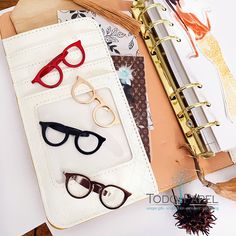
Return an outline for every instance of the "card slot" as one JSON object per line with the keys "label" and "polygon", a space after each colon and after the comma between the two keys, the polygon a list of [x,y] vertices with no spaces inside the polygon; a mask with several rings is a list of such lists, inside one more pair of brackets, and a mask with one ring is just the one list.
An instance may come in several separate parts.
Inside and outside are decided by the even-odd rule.
{"label": "card slot", "polygon": [[[49,96],[55,94],[57,97],[61,92],[59,91],[64,91],[64,93],[68,93],[68,96],[71,97],[71,91],[72,87],[76,80],[77,76],[74,76],[74,77],[70,79],[70,82],[64,83],[60,86],[53,89],[44,89],[36,91],[35,92],[28,95],[22,96],[17,96],[19,100],[23,99],[24,100],[28,100],[35,97],[39,97]],[[80,75],[82,78],[92,83],[93,83],[93,87],[96,89],[99,89],[105,87],[105,84],[109,84],[115,81],[111,81],[114,80],[114,72],[110,72],[104,71],[104,73],[92,76],[86,76],[86,70],[84,76]],[[89,90],[85,85],[85,88],[81,89],[80,90],[85,93],[89,91]]]}
{"label": "card slot", "polygon": [[[106,58],[105,59],[99,60],[90,63],[78,68],[67,68],[63,70],[63,79],[62,83],[60,87],[64,85],[70,84],[72,85],[78,75],[84,78],[88,78],[95,77],[99,75],[104,75],[113,74],[117,73],[112,70],[108,71],[107,67],[106,67],[110,62],[111,61]],[[38,84],[33,84],[31,83],[32,79],[33,78],[28,76],[27,79],[26,79],[19,81],[14,82],[14,84],[15,90],[18,98],[23,97],[27,95],[34,94],[41,91],[53,90],[56,88],[52,89],[46,89],[40,85]],[[48,82],[49,81],[53,81],[58,79],[54,76],[58,75],[56,74],[58,73],[55,72],[51,73],[46,77]],[[18,72],[15,76],[13,72],[12,73],[12,77],[17,76]]]}
{"label": "card slot", "polygon": [[21,50],[17,50],[12,53],[13,54],[7,55],[7,59],[8,59],[10,64],[15,67],[14,62],[18,61],[24,57],[30,58],[35,55],[39,55],[45,53],[49,48],[53,53],[54,51],[60,53],[69,45],[79,40],[81,40],[82,45],[84,48],[93,46],[99,44],[103,44],[102,42],[98,42],[102,40],[96,40],[92,41],[89,39],[98,37],[97,36],[96,31],[92,31],[92,32],[83,33],[78,35],[79,34],[77,34],[70,38],[69,39],[67,38],[63,40],[57,40],[32,47],[25,48]]}
{"label": "card slot", "polygon": [[[100,83],[103,84],[103,80],[107,82],[114,79],[114,72],[100,71],[97,75],[89,74],[88,75],[87,70],[85,70],[80,73],[79,73],[75,71],[72,71],[72,73],[67,74],[64,81],[59,87],[52,89],[46,89],[42,87],[34,86],[34,90],[29,84],[31,82],[25,81],[28,83],[17,85],[17,88],[15,84],[15,88],[17,95],[18,98],[21,99],[27,98],[27,97],[36,95],[45,94],[55,93],[59,90],[67,88],[72,89],[72,86],[75,82],[78,75],[82,78],[89,81],[91,80],[93,81],[95,80]],[[101,62],[101,66],[104,65]]]}
{"label": "card slot", "polygon": [[[68,39],[68,35],[74,35],[87,34],[90,32],[94,32],[95,36],[92,41],[96,40],[101,41],[103,38],[102,34],[97,34],[96,32],[100,31],[98,23],[94,20],[90,18],[85,18],[83,19],[76,19],[72,21],[69,21],[44,27],[36,29],[23,33],[14,36],[3,40],[4,46],[6,50],[6,55],[11,55],[18,51],[24,50],[26,48],[30,48],[35,46],[33,45],[39,45],[44,43],[42,42],[49,42],[53,40],[51,36],[53,33],[54,38],[59,39],[63,42],[63,38]],[[45,34],[44,31],[52,30],[50,34]],[[16,46],[15,41],[19,41]],[[78,33],[78,28],[80,29],[79,34]],[[86,25],[86,28],[83,26]],[[87,40],[90,41],[92,40]]]}
{"label": "card slot", "polygon": [[[52,57],[48,58],[48,55],[51,55],[51,51],[45,51],[40,57],[40,61],[38,58],[34,58],[30,63],[27,63],[28,59],[24,59],[17,63],[22,64],[15,67],[11,66],[11,71],[14,71],[14,73],[19,73],[20,77],[25,77],[26,75],[24,74],[28,74],[28,75],[33,77],[34,76],[46,65],[54,58]],[[85,52],[86,56],[85,58],[85,62],[82,66],[92,62],[100,59],[105,56],[106,51],[102,45],[103,44],[98,44],[100,45],[96,45],[85,48]],[[76,63],[78,62],[77,58],[81,58],[81,54],[79,50],[77,49],[72,50],[69,55],[70,61],[71,63],[75,62]],[[62,69],[67,68],[67,67],[62,61],[60,64],[60,68]],[[97,53],[95,55],[94,53],[95,49]],[[20,59],[18,58],[15,60],[17,61]]]}

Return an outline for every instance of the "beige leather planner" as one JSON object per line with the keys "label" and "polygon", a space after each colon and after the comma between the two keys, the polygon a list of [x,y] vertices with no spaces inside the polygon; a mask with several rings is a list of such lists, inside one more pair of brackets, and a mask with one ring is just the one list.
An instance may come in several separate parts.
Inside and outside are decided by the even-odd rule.
{"label": "beige leather planner", "polygon": [[[139,45],[140,52],[145,57],[145,70],[148,94],[154,126],[155,128],[150,132],[151,144],[151,164],[158,186],[159,191],[164,191],[186,182],[190,181],[196,178],[193,161],[178,147],[186,143],[184,136],[170,104],[163,86],[147,49],[145,43],[140,34],[137,38]],[[233,164],[233,162],[227,153],[219,153],[213,158],[206,160],[201,160],[201,165],[207,173],[213,172],[220,169],[224,168]],[[0,19],[2,37],[5,38],[16,33],[13,25],[9,18],[9,15],[6,15]],[[38,19],[41,23],[41,25],[48,25],[50,23],[41,18],[39,13]],[[36,12],[42,13],[42,8],[35,9]],[[56,24],[56,12],[52,13]],[[25,26],[24,31],[29,30],[28,26]],[[16,10],[21,11],[21,5]],[[107,1],[106,4],[111,4],[111,1]],[[24,12],[24,17],[27,17],[27,13]]]}

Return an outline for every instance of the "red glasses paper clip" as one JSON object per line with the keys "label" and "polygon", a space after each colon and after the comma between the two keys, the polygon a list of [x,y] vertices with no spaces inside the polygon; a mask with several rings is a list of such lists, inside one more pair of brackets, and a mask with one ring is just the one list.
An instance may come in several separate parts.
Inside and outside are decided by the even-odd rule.
{"label": "red glasses paper clip", "polygon": [[[59,65],[62,61],[67,67],[74,68],[76,68],[80,66],[84,63],[85,59],[85,52],[80,40],[72,44],[65,48],[63,52],[57,56],[52,60],[45,66],[40,70],[36,76],[32,81],[32,83],[38,83],[44,87],[49,88],[53,88],[57,87],[62,83],[63,79],[63,72]],[[67,57],[69,53],[69,49],[73,48],[74,47],[75,47],[79,49],[82,55],[82,57],[79,63],[75,64],[72,64],[67,61],[66,57]],[[54,84],[47,84],[42,80],[44,76],[45,76],[54,70],[57,70],[59,74],[59,80]]]}

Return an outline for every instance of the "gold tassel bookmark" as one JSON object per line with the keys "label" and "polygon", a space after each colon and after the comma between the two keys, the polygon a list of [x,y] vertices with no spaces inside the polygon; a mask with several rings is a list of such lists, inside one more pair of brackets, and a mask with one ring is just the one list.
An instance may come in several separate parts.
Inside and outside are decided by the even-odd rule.
{"label": "gold tassel bookmark", "polygon": [[105,7],[94,2],[95,1],[87,0],[73,0],[73,2],[85,9],[96,13],[106,18],[110,21],[123,27],[129,31],[131,33],[136,36],[137,36],[140,31],[140,23],[136,20],[122,12],[108,7]]}
{"label": "gold tassel bookmark", "polygon": [[199,157],[194,150],[192,150],[187,144],[186,146],[182,146],[181,148],[186,150],[190,153],[192,158],[193,158],[196,170],[197,175],[199,179],[203,185],[210,188],[217,194],[223,197],[231,200],[236,201],[236,178],[234,178],[228,181],[224,182],[217,183],[215,184],[205,179],[205,175],[203,170],[201,168],[199,162]]}

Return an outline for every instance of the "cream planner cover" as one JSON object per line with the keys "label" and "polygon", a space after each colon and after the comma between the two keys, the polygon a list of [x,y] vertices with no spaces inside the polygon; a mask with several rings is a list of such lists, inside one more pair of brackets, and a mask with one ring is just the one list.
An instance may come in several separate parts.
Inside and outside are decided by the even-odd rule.
{"label": "cream planner cover", "polygon": [[[97,23],[92,18],[83,18],[41,28],[14,36],[3,41],[4,46],[25,130],[32,156],[47,217],[51,224],[60,228],[67,228],[111,211],[103,206],[95,189],[85,198],[77,199],[70,196],[66,190],[64,172],[71,173],[77,173],[87,176],[93,181],[107,185],[116,185],[131,193],[124,205],[128,205],[145,198],[147,193],[157,193],[157,188],[149,162],[123,90],[118,78],[102,33]],[[48,145],[44,140],[39,122],[54,122],[78,129],[95,132],[106,139],[98,151],[90,155],[84,155],[75,148],[74,138],[72,134],[63,145],[56,147]],[[80,40],[85,52],[85,63],[77,68],[70,68],[61,62],[59,65],[63,73],[63,80],[60,86],[50,89],[43,87],[37,83],[32,84],[31,82],[41,68],[62,52],[67,46]],[[91,93],[93,87],[100,98],[114,110],[118,118],[118,122],[111,127],[106,128],[96,125],[92,117],[92,113],[96,105],[96,101],[90,104],[80,104],[73,99],[71,91],[78,75],[93,86],[78,86],[76,95],[84,97]],[[52,70],[44,79],[49,82],[58,79],[58,72]],[[76,48],[70,48],[70,60],[74,61],[81,56]],[[50,138],[55,139],[61,138],[61,133],[50,129]],[[114,192],[108,192],[107,196],[111,202],[117,197]],[[107,114],[105,110],[102,117],[106,120]],[[86,149],[90,145],[90,141],[84,144]]]}

